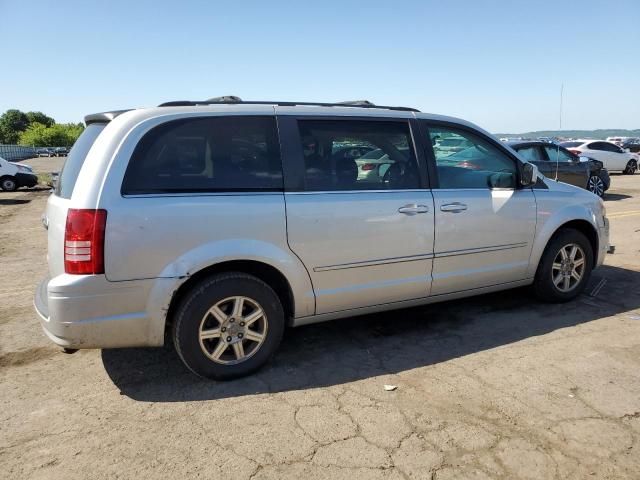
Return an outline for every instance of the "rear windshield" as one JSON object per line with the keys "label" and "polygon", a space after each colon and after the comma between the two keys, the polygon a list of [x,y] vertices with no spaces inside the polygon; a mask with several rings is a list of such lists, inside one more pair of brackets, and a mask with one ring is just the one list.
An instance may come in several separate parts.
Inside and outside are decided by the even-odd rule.
{"label": "rear windshield", "polygon": [[71,149],[58,179],[55,190],[55,194],[60,197],[68,199],[71,198],[72,193],[82,166],[89,151],[94,142],[106,125],[105,123],[95,123],[89,125],[80,136]]}

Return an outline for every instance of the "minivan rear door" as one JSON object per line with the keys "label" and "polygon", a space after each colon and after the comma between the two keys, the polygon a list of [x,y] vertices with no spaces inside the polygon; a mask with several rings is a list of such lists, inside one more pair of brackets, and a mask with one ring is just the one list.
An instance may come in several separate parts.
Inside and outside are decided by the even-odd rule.
{"label": "minivan rear door", "polygon": [[[430,292],[434,234],[433,198],[427,186],[426,170],[422,167],[425,154],[415,151],[410,118],[383,118],[332,116],[295,116],[296,111],[280,109],[278,119],[285,171],[285,194],[288,242],[291,249],[304,263],[311,277],[316,298],[316,314],[322,314],[427,297]],[[363,156],[356,158],[337,158],[331,153],[346,146],[362,148]]]}

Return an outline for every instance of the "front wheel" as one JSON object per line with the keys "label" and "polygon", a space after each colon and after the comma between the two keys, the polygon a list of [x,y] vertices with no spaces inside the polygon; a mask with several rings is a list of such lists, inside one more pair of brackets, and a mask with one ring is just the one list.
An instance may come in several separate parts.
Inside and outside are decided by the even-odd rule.
{"label": "front wheel", "polygon": [[0,188],[5,191],[13,192],[13,191],[17,190],[18,186],[17,181],[12,177],[3,177],[0,181]]}
{"label": "front wheel", "polygon": [[593,175],[589,177],[587,189],[591,192],[599,196],[599,197],[603,197],[605,189],[604,181],[597,175]]}
{"label": "front wheel", "polygon": [[572,229],[562,229],[552,237],[543,254],[534,281],[534,290],[537,296],[543,301],[556,303],[569,301],[577,297],[586,288],[593,266],[593,250],[589,241],[582,232]]}
{"label": "front wheel", "polygon": [[634,160],[630,160],[627,164],[625,170],[622,172],[625,174],[630,175],[634,174],[637,170],[637,162]]}
{"label": "front wheel", "polygon": [[285,322],[283,307],[277,294],[263,281],[253,276],[237,272],[212,275],[198,284],[185,296],[177,310],[173,327],[173,338],[176,351],[186,366],[193,372],[202,377],[220,380],[232,379],[250,374],[265,364],[276,351],[282,338]]}

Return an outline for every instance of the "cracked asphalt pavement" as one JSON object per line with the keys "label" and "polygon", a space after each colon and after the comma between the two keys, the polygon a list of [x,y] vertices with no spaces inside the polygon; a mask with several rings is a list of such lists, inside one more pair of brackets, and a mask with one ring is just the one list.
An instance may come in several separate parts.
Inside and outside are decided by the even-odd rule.
{"label": "cracked asphalt pavement", "polygon": [[[594,275],[587,293],[566,305],[541,305],[522,289],[436,305],[303,327],[287,332],[280,352],[269,366],[249,378],[223,383],[200,380],[188,372],[170,348],[83,351],[65,356],[44,337],[31,304],[34,287],[46,271],[46,238],[39,220],[48,195],[47,189],[0,194],[0,477],[10,479],[158,478],[309,479],[529,479],[640,478],[640,270],[638,234],[640,227],[640,176],[614,176],[606,202],[616,251]],[[39,171],[57,170],[57,158],[28,161]],[[398,386],[394,391],[385,391],[384,384]]]}

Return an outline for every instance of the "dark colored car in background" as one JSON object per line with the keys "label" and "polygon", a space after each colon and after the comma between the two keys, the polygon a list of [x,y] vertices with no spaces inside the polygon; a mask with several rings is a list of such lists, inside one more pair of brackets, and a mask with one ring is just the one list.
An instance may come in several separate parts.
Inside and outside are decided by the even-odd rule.
{"label": "dark colored car in background", "polygon": [[629,151],[633,153],[640,153],[640,139],[636,138],[625,141],[624,144],[623,142],[622,148]]}
{"label": "dark colored car in background", "polygon": [[36,150],[36,156],[39,157],[50,157],[54,155],[53,148],[41,147]]}
{"label": "dark colored car in background", "polygon": [[65,147],[58,147],[54,149],[53,156],[59,157],[66,156],[68,155],[69,151],[69,149]]}
{"label": "dark colored car in background", "polygon": [[512,148],[517,151],[520,156],[527,161],[535,164],[546,177],[586,189],[601,197],[610,185],[610,178],[607,170],[600,161],[584,157],[580,157],[561,146],[539,141],[516,141],[506,143]]}

